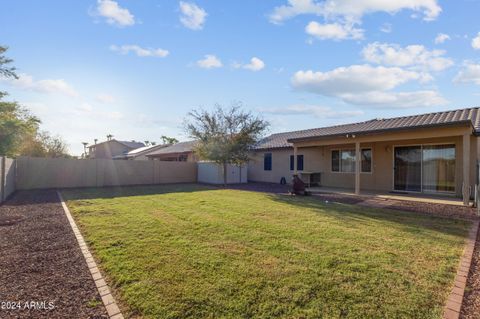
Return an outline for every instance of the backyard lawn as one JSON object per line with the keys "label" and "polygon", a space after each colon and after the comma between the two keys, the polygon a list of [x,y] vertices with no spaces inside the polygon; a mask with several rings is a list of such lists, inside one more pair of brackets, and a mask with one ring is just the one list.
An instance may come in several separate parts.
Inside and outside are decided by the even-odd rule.
{"label": "backyard lawn", "polygon": [[87,189],[62,191],[67,203],[93,253],[117,294],[120,303],[126,306],[126,314],[147,318],[367,318],[441,318],[444,303],[449,293],[470,223],[410,213],[397,212],[346,205],[326,203],[312,197],[298,197],[213,188],[197,185],[173,185],[116,189]]}

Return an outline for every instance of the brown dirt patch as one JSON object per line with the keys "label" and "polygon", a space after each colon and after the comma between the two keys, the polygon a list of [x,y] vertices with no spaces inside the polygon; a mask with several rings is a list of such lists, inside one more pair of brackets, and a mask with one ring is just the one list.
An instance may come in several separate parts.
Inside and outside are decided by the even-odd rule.
{"label": "brown dirt patch", "polygon": [[477,238],[468,279],[462,306],[460,318],[467,319],[476,319],[480,318],[480,230],[477,235]]}
{"label": "brown dirt patch", "polygon": [[[19,192],[10,200],[0,207],[0,318],[108,318],[106,312],[82,254],[54,190],[42,191]],[[48,309],[52,304],[54,309]]]}

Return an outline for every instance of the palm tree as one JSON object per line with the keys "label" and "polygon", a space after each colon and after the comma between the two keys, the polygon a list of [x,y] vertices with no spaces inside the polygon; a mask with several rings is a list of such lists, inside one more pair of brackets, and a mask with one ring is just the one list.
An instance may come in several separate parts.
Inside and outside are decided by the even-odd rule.
{"label": "palm tree", "polygon": [[94,141],[94,145],[96,145],[98,141],[99,140],[95,138]]}
{"label": "palm tree", "polygon": [[82,142],[82,143],[84,147],[84,158],[88,157],[87,156],[87,152],[86,150],[88,143],[89,142]]}
{"label": "palm tree", "polygon": [[107,136],[107,140],[110,141],[113,137],[113,135],[112,134],[108,134]]}
{"label": "palm tree", "polygon": [[150,145],[150,141],[147,140],[143,142],[146,144],[144,145],[149,146]]}

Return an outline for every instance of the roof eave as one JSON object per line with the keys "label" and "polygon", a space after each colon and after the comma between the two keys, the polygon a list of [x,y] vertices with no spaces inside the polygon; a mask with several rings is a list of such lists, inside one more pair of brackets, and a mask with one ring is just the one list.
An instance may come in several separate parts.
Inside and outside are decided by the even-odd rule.
{"label": "roof eave", "polygon": [[193,153],[193,151],[185,151],[183,152],[179,152],[163,153],[151,154],[147,154],[144,156],[151,157],[161,156],[176,155],[181,155],[186,154]]}
{"label": "roof eave", "polygon": [[[401,131],[411,130],[424,129],[438,127],[447,127],[464,125],[472,127],[472,133],[476,132],[475,131],[471,120],[463,120],[447,123],[432,124],[409,127],[390,128],[386,129],[375,130],[352,132],[347,132],[339,134],[335,134],[322,136],[314,136],[301,138],[297,138],[287,139],[287,142],[291,143],[308,141],[322,139],[330,139],[334,138],[343,137],[347,135],[365,135]],[[477,133],[480,134],[480,132]]]}

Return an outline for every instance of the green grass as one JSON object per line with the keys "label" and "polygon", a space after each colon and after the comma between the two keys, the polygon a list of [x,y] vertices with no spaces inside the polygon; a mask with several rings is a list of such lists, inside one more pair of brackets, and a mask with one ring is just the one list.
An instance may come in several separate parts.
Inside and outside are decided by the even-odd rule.
{"label": "green grass", "polygon": [[63,191],[67,203],[93,252],[118,294],[133,316],[149,318],[407,318],[440,318],[446,298],[452,285],[457,265],[470,223],[415,214],[336,204],[326,204],[312,197],[293,197],[233,190],[211,189],[197,184],[119,189],[88,189]]}

